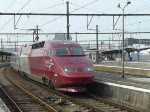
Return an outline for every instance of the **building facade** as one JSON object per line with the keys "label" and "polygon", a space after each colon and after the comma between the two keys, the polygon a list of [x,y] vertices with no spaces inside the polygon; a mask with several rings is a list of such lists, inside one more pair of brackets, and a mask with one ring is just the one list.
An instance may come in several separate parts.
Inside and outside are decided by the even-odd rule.
{"label": "building facade", "polygon": [[133,46],[133,44],[139,44],[150,45],[150,39],[141,39],[129,38],[125,38],[125,44],[128,46]]}

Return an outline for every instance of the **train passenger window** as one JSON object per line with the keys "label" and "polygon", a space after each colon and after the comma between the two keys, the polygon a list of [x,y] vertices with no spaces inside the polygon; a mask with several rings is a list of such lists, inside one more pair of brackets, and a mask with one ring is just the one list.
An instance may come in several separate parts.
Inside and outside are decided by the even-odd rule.
{"label": "train passenger window", "polygon": [[82,49],[83,48],[77,47],[73,47],[75,48],[71,48],[71,49],[73,53],[73,55],[85,55],[85,54]]}
{"label": "train passenger window", "polygon": [[59,56],[69,55],[69,53],[67,49],[68,48],[55,48],[56,55]]}

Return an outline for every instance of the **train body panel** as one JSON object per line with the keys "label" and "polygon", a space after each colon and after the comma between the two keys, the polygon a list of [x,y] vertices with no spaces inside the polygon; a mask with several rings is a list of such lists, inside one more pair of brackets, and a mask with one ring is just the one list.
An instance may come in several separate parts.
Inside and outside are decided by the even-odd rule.
{"label": "train body panel", "polygon": [[20,70],[19,69],[19,53],[17,52],[15,52],[11,54],[10,63],[12,68],[16,71]]}
{"label": "train body panel", "polygon": [[92,83],[94,79],[94,73],[93,66],[90,59],[86,56],[85,55],[81,47],[78,43],[66,41],[43,41],[45,42],[40,42],[27,45],[23,46],[21,51],[20,49],[20,67],[20,71],[24,73],[29,77],[37,81],[45,83],[52,86],[61,91],[82,92],[86,91],[86,86]]}
{"label": "train body panel", "polygon": [[[88,62],[90,61],[88,57],[87,59],[84,55],[84,57],[64,57],[58,58],[60,57],[56,57],[53,59],[57,61],[54,61],[60,66],[58,67],[62,70],[58,70],[62,73],[55,74],[55,79],[57,78],[57,80],[55,80],[55,83],[57,86],[62,86],[60,87],[66,86],[70,84],[71,85],[79,85],[90,84],[94,77],[92,72],[89,73],[83,70],[86,68],[92,68],[91,64],[87,63]],[[67,72],[67,74],[64,70],[66,69],[72,69],[76,70],[76,71],[72,72]],[[79,72],[75,72],[77,71],[78,71]],[[85,82],[82,81],[84,80]],[[62,75],[59,75],[60,74]]]}
{"label": "train body panel", "polygon": [[35,49],[34,51],[33,49],[29,56],[30,68],[32,74],[37,76],[38,77],[42,77],[43,73],[43,59],[44,61],[43,56],[43,49]]}

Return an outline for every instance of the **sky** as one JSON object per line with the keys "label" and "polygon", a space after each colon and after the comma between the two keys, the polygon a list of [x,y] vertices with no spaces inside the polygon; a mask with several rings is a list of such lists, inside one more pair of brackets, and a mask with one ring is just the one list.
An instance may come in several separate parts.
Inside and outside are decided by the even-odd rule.
{"label": "sky", "polygon": [[[27,30],[30,29],[34,29],[38,24],[39,28],[43,31],[39,31],[42,33],[66,33],[67,31],[66,27],[67,21],[66,16],[15,16],[15,20],[16,28],[18,29],[14,29],[14,16],[7,16],[1,15],[0,18],[0,33],[32,33],[32,31]],[[3,13],[61,13],[66,14],[66,4],[67,0],[0,0],[0,12]],[[73,14],[80,14],[78,13],[85,14],[122,14],[122,9],[117,7],[119,3],[121,7],[125,6],[127,2],[127,0],[68,0],[69,2],[69,12]],[[96,24],[97,26],[98,24],[99,32],[103,33],[118,32],[122,32],[122,17],[119,18],[117,17],[114,18],[114,22],[116,23],[115,29],[119,29],[117,30],[113,30],[113,17],[109,16],[99,17],[95,16],[92,18],[93,17],[88,17],[89,21],[91,20],[89,27],[89,29],[94,29],[92,30],[87,30],[87,17],[85,16],[72,16],[74,17],[70,17],[70,32],[75,33],[75,32],[84,33],[88,32],[95,33]],[[125,32],[148,32],[150,29],[150,20],[149,16],[134,16],[132,17],[125,17]],[[126,7],[125,8],[125,14],[149,14],[150,10],[150,1],[148,0],[129,0],[132,2]],[[30,36],[18,35],[20,36],[12,35],[0,35],[1,37],[0,38],[4,41],[14,41],[12,40],[18,41],[16,40],[21,41],[21,40],[25,41],[27,40],[32,41],[32,35]],[[88,40],[95,40],[96,38],[95,34],[91,35],[83,34],[85,35],[77,35],[77,36],[78,41],[82,41],[83,42],[87,41],[89,42],[86,42],[91,44],[94,42]],[[114,35],[104,34],[106,35],[99,34],[99,40],[108,40],[109,38],[112,40],[122,39],[122,35],[117,35],[119,34]],[[149,34],[130,34],[126,35],[125,34],[125,38],[130,38],[145,39],[149,39]],[[47,36],[40,36],[40,41],[52,38],[52,34]],[[73,39],[74,41],[75,39],[75,35],[71,35]]]}

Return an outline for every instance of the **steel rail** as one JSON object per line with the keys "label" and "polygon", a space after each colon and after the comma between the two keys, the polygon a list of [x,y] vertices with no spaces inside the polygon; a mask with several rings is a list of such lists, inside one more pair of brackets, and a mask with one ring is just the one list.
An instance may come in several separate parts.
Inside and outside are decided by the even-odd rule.
{"label": "steel rail", "polygon": [[[69,100],[78,104],[86,107],[92,110],[92,112],[105,112],[105,111],[98,109],[88,104],[81,101],[75,99],[71,97],[57,91],[56,90],[48,89],[49,91],[60,96]],[[47,89],[48,87],[43,86],[43,88]],[[34,83],[36,83],[41,86],[42,85],[36,82]],[[29,80],[30,80],[30,79],[29,78]]]}
{"label": "steel rail", "polygon": [[117,108],[121,108],[119,109],[124,110],[130,112],[142,112],[136,109],[131,108],[117,103],[107,100],[94,96],[90,94],[86,94],[88,95],[95,98],[99,101],[103,103],[107,104],[111,106],[113,106]]}
{"label": "steel rail", "polygon": [[16,86],[25,93],[31,97],[35,100],[39,102],[41,104],[45,106],[49,111],[58,112],[60,112],[56,110],[52,107],[37,97],[33,95],[29,92],[16,83],[9,78],[5,72],[5,71],[7,67],[5,67],[4,72],[3,71],[4,76]]}
{"label": "steel rail", "polygon": [[6,96],[11,103],[16,107],[18,112],[24,112],[22,110],[16,103],[7,93],[1,85],[0,87],[2,91]]}
{"label": "steel rail", "polygon": [[[41,84],[30,79],[24,79],[30,81],[31,81],[36,84],[40,86],[54,94],[62,97],[66,99],[76,103],[77,104],[81,105],[87,108],[92,110],[92,112],[106,112],[103,110],[101,110],[86,103],[85,103],[82,101],[77,100],[69,96],[63,94],[57,91],[50,89],[46,89],[49,88]],[[127,111],[130,112],[140,112],[138,111]],[[121,109],[120,107],[116,106],[117,108]],[[124,110],[123,106],[122,109],[122,110]],[[106,101],[105,104],[107,104]],[[113,104],[113,106],[114,106],[114,105]]]}
{"label": "steel rail", "polygon": [[29,79],[25,78],[25,80],[32,81],[32,83],[34,83],[38,85],[43,87],[45,89],[56,95],[60,96],[66,99],[76,103],[77,104],[81,105],[85,107],[87,107],[87,108],[92,110],[92,112],[105,112],[105,111],[98,109],[88,104],[81,101],[75,99],[71,97],[57,91],[49,88],[43,85],[42,84],[32,80],[33,79]]}
{"label": "steel rail", "polygon": [[37,85],[41,86],[47,90],[54,94],[62,97],[66,99],[76,103],[77,104],[87,107],[87,108],[92,110],[92,112],[105,112],[105,111],[98,109],[88,104],[83,102],[70,97],[71,96],[68,96],[55,90],[49,88],[37,82],[32,80],[33,79],[26,79],[24,80],[32,81],[34,83],[39,84]]}

